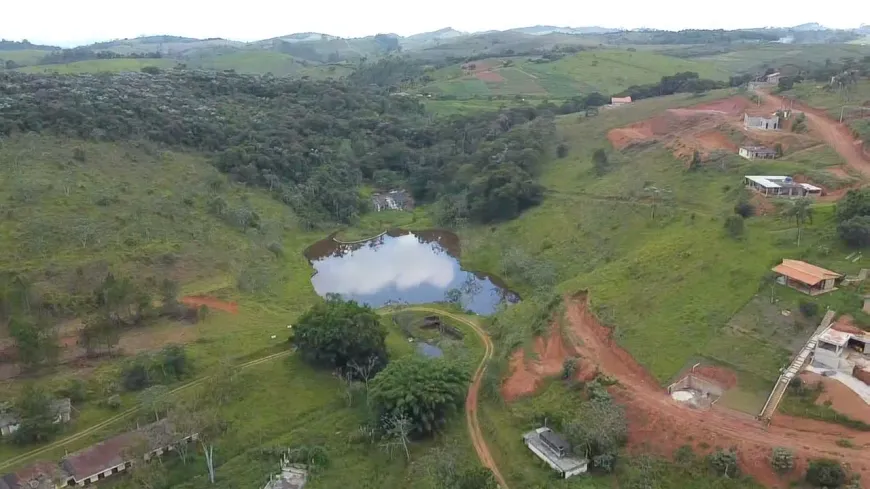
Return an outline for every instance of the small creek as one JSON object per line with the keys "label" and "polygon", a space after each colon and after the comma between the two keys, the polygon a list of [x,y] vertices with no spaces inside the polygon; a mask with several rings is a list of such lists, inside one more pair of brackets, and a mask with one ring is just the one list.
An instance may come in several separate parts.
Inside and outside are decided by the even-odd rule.
{"label": "small creek", "polygon": [[508,289],[500,279],[492,275],[462,269],[459,262],[459,237],[452,232],[438,230],[411,232],[400,230],[392,230],[375,238],[353,243],[340,243],[331,236],[314,244],[304,252],[315,271],[311,280],[316,292],[322,296],[332,293],[375,307],[393,304],[419,304],[439,302],[457,302],[465,309],[481,315],[491,315],[503,302],[516,303],[520,297]]}

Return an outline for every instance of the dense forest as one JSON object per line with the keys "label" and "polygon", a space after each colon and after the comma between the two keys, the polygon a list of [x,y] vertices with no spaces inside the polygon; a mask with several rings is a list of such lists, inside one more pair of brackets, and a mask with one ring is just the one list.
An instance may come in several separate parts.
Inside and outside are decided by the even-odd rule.
{"label": "dense forest", "polygon": [[314,81],[187,70],[160,71],[155,68],[142,73],[75,75],[0,73],[0,136],[21,132],[48,132],[70,137],[112,141],[142,138],[175,147],[187,148],[211,154],[215,165],[238,180],[267,188],[275,197],[292,206],[307,226],[354,221],[366,206],[360,192],[366,184],[378,188],[407,187],[419,201],[439,201],[441,221],[467,220],[488,222],[511,218],[541,200],[542,190],[535,180],[543,162],[555,145],[555,129],[552,116],[527,107],[465,117],[431,118],[416,97],[391,95],[381,88],[340,81]]}

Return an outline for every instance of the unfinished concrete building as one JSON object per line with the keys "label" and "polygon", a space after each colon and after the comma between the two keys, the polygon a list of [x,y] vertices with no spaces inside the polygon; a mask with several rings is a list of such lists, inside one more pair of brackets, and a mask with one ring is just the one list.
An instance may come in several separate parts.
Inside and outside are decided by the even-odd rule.
{"label": "unfinished concrete building", "polygon": [[744,114],[744,127],[748,129],[773,130],[777,130],[781,129],[781,124],[779,116],[773,115],[769,117],[757,116],[751,116],[748,114]]}

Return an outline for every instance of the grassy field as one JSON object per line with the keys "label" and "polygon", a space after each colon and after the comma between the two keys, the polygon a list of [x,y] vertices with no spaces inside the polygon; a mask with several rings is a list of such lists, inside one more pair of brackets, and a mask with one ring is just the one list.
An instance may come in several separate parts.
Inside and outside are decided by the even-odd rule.
{"label": "grassy field", "polygon": [[171,68],[178,64],[177,60],[162,58],[158,59],[110,59],[81,61],[63,64],[40,65],[21,68],[20,71],[30,73],[38,73],[55,72],[63,74],[68,73],[88,73],[111,72],[140,71],[143,67],[150,66],[155,66],[161,68]]}
{"label": "grassy field", "polygon": [[772,45],[768,44],[763,46],[749,45],[723,53],[707,56],[698,57],[694,59],[712,64],[726,71],[735,73],[740,72],[753,73],[757,71],[763,71],[767,67],[781,68],[787,65],[792,64],[803,66],[809,61],[817,63],[824,63],[826,59],[837,60],[844,57],[855,57],[859,58],[870,54],[870,46],[852,44]]}
{"label": "grassy field", "polygon": [[0,51],[0,69],[4,69],[6,61],[12,61],[21,66],[31,65],[36,63],[49,53],[50,55],[50,51],[32,49],[27,50],[18,50]]}
{"label": "grassy field", "polygon": [[259,74],[271,73],[277,76],[309,76],[314,79],[342,77],[353,70],[349,67],[337,65],[313,65],[309,63],[304,64],[292,56],[278,52],[261,50],[241,50],[228,53],[205,53],[200,56],[194,53],[183,61],[192,67],[213,70],[234,70],[240,73]]}
{"label": "grassy field", "polygon": [[857,83],[840,89],[831,88],[826,85],[812,82],[806,82],[796,85],[794,89],[787,93],[810,106],[826,110],[832,119],[840,120],[841,115],[844,120],[860,139],[864,140],[866,149],[870,140],[870,91],[870,81],[862,80]]}
{"label": "grassy field", "polygon": [[[632,85],[657,82],[664,76],[686,71],[695,71],[703,78],[725,81],[730,73],[709,63],[695,61],[666,56],[647,51],[632,52],[612,49],[586,51],[549,63],[536,63],[525,57],[487,59],[476,62],[478,71],[487,67],[505,79],[499,82],[483,81],[470,74],[463,73],[459,64],[436,71],[431,75],[437,80],[423,89],[430,92],[465,97],[477,95],[546,95],[558,98],[566,98],[594,91],[606,93],[616,93]],[[504,66],[507,61],[511,66]]]}

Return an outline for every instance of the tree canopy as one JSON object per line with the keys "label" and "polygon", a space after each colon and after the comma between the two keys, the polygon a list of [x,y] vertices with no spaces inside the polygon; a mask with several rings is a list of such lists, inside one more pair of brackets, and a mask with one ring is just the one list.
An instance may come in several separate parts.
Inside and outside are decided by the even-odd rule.
{"label": "tree canopy", "polygon": [[412,355],[393,362],[377,375],[371,383],[370,397],[373,407],[383,423],[395,418],[407,418],[412,426],[412,433],[418,436],[426,436],[436,431],[446,422],[448,415],[463,404],[469,376],[461,366],[441,359],[428,359],[416,355]]}
{"label": "tree canopy", "polygon": [[336,296],[330,296],[324,301],[314,305],[299,319],[294,327],[293,341],[304,359],[315,365],[338,369],[353,375],[352,365],[367,365],[374,357],[375,371],[380,370],[388,362],[385,342],[386,331],[380,321],[379,315],[368,306],[363,306],[353,301],[345,301]]}

